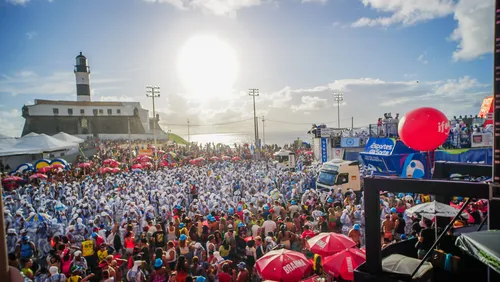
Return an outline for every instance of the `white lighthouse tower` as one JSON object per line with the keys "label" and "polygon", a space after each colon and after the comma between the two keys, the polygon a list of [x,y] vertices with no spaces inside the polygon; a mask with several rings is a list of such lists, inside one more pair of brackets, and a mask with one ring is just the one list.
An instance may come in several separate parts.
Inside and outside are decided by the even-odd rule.
{"label": "white lighthouse tower", "polygon": [[76,58],[76,64],[74,70],[75,75],[76,79],[77,93],[77,101],[91,101],[90,78],[90,69],[88,63],[88,61],[86,57],[82,55],[81,51],[80,53]]}

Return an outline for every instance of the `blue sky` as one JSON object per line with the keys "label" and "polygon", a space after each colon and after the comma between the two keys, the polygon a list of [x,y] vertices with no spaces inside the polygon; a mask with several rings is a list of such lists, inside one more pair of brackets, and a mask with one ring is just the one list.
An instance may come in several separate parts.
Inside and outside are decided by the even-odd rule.
{"label": "blue sky", "polygon": [[[251,101],[246,93],[248,88],[260,88],[261,95],[257,100],[258,115],[265,115],[269,120],[286,121],[290,124],[268,122],[268,130],[285,131],[308,129],[307,122],[336,121],[336,107],[333,100],[333,92],[343,92],[345,100],[341,107],[341,120],[345,121],[354,115],[356,127],[373,123],[385,112],[404,112],[422,106],[434,106],[449,115],[476,114],[483,98],[492,94],[493,0],[430,0],[422,1],[388,0],[230,0],[72,0],[0,0],[0,114],[0,132],[11,135],[19,135],[23,122],[20,112],[22,105],[33,103],[33,99],[76,100],[73,69],[74,58],[81,50],[90,61],[93,100],[139,100],[145,107],[151,109],[151,103],[144,95],[146,84],[156,84],[162,86],[162,95],[157,105],[164,128],[171,124],[185,123],[187,117],[194,123],[207,124],[248,119],[252,114]],[[230,47],[236,55],[237,75],[230,92],[222,93],[213,90],[203,94],[189,95],[191,90],[179,78],[179,54],[188,39],[205,34]],[[252,131],[251,123],[243,122],[232,127],[221,128],[199,127],[198,132]],[[169,126],[175,132],[184,133],[185,128]],[[213,72],[218,73],[218,64],[214,64]]]}

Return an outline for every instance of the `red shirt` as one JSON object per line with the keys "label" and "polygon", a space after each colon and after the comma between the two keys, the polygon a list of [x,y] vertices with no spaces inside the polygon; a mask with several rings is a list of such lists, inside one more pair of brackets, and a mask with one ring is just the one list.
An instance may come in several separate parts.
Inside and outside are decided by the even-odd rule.
{"label": "red shirt", "polygon": [[229,274],[224,272],[220,272],[222,273],[219,273],[218,278],[219,278],[219,282],[231,282],[232,280],[232,276]]}
{"label": "red shirt", "polygon": [[315,236],[315,233],[314,232],[310,230],[307,230],[303,232],[301,236],[302,239],[305,239],[308,235],[311,238]]}

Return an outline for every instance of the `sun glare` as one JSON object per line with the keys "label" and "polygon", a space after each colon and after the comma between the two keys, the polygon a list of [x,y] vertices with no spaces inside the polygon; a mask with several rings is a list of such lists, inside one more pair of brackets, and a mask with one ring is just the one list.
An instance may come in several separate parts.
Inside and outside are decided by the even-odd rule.
{"label": "sun glare", "polygon": [[178,70],[181,81],[191,97],[199,99],[208,99],[216,97],[227,97],[231,92],[237,76],[237,63],[236,54],[233,48],[225,42],[214,36],[208,35],[201,35],[190,38],[185,44],[181,50],[178,60]]}

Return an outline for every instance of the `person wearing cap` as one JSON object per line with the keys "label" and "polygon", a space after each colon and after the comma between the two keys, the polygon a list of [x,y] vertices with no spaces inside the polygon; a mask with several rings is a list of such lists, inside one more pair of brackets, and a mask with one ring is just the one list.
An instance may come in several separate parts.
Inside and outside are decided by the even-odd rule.
{"label": "person wearing cap", "polygon": [[167,281],[168,277],[168,272],[166,268],[163,264],[163,260],[161,258],[157,258],[154,263],[154,267],[152,272],[150,276],[150,281],[155,282],[160,282]]}
{"label": "person wearing cap", "polygon": [[60,273],[58,267],[54,266],[51,266],[49,269],[49,276],[48,281],[53,282],[66,282],[67,280],[66,276],[64,274]]}
{"label": "person wearing cap", "polygon": [[74,252],[74,256],[72,261],[70,265],[70,269],[75,266],[76,266],[81,269],[82,274],[83,273],[86,273],[87,269],[88,268],[86,259],[82,256],[82,252],[79,250],[78,250]]}
{"label": "person wearing cap", "polygon": [[360,225],[358,224],[354,224],[351,230],[349,231],[348,236],[350,238],[355,242],[357,247],[360,248],[361,246],[361,240]]}
{"label": "person wearing cap", "polygon": [[297,204],[296,200],[292,199],[288,208],[288,211],[292,217],[297,213],[301,210],[300,209],[298,205]]}
{"label": "person wearing cap", "polygon": [[77,266],[72,266],[70,270],[71,274],[68,278],[67,281],[68,282],[85,282],[89,280],[95,276],[95,275],[96,274],[92,273],[87,276],[83,278],[82,277],[81,275],[84,274],[84,271],[80,268]]}
{"label": "person wearing cap", "polygon": [[241,262],[237,264],[238,272],[236,280],[236,282],[241,282],[250,281],[250,274],[246,267],[246,263],[245,262]]}
{"label": "person wearing cap", "polygon": [[17,257],[29,259],[29,258],[36,257],[37,255],[35,244],[30,240],[30,237],[26,235],[22,237],[21,242],[17,245],[16,250]]}

